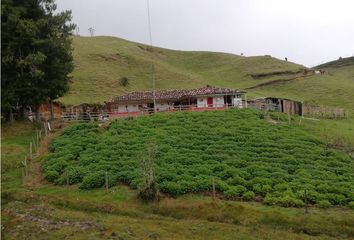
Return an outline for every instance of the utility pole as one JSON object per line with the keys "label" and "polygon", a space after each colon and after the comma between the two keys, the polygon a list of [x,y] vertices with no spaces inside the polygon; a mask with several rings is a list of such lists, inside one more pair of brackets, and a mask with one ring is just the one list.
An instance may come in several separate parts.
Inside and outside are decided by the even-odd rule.
{"label": "utility pole", "polygon": [[[156,113],[156,102],[155,81],[155,70],[153,58],[153,54],[151,58],[152,70],[152,75],[153,99],[154,109],[154,113]],[[151,24],[150,15],[150,11],[149,0],[147,0],[147,5],[148,23],[149,37],[150,41],[151,53],[153,53],[152,37]]]}

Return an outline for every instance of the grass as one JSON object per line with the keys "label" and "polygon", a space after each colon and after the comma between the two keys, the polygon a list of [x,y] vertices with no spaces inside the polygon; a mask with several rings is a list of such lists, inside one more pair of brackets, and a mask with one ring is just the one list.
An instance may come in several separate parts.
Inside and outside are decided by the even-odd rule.
{"label": "grass", "polygon": [[[72,80],[69,93],[60,99],[65,104],[98,103],[102,103],[112,97],[132,91],[151,90],[151,61],[154,61],[156,73],[156,89],[203,87],[208,84],[223,87],[246,88],[268,80],[267,78],[254,80],[250,75],[255,74],[283,71],[297,72],[302,66],[273,58],[269,56],[249,57],[243,57],[231,54],[211,52],[178,51],[160,48],[151,49],[145,45],[136,43],[113,37],[78,37],[74,36],[73,41],[75,69],[72,75]],[[130,84],[126,87],[120,86],[119,81],[121,77],[127,77]]]}
{"label": "grass", "polygon": [[283,83],[270,85],[250,90],[250,97],[269,96],[281,97],[303,101],[304,103],[338,107],[344,108],[354,113],[354,63],[353,65],[330,69],[323,75],[316,75],[294,81],[285,82]]}

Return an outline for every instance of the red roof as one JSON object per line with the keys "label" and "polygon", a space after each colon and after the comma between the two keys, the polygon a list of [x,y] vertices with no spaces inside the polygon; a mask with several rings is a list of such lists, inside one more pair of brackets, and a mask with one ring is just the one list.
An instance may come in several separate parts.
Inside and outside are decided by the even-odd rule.
{"label": "red roof", "polygon": [[[221,94],[230,94],[245,93],[245,91],[225,88],[220,88],[209,86],[205,87],[192,89],[170,90],[161,90],[155,91],[155,100],[172,100],[179,99],[187,97],[210,95]],[[153,101],[153,91],[146,91],[142,92],[132,92],[125,95],[119,96],[111,99],[107,102],[115,102],[138,101]]]}

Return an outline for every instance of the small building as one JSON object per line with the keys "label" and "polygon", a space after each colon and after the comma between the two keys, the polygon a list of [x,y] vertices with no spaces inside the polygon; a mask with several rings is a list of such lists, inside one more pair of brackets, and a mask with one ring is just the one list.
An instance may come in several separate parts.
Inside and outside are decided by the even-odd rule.
{"label": "small building", "polygon": [[145,112],[162,111],[191,110],[199,110],[222,109],[229,107],[237,107],[242,108],[244,104],[244,97],[246,93],[245,91],[225,88],[220,88],[209,86],[192,89],[170,90],[135,92],[113,98],[105,103],[107,109],[110,114],[123,115],[129,114],[130,115],[138,115]]}
{"label": "small building", "polygon": [[250,102],[250,106],[258,109],[265,110],[278,111],[283,112],[289,114],[294,114],[302,116],[303,114],[303,106],[302,102],[292,100],[284,98],[266,97],[262,98],[258,98]]}

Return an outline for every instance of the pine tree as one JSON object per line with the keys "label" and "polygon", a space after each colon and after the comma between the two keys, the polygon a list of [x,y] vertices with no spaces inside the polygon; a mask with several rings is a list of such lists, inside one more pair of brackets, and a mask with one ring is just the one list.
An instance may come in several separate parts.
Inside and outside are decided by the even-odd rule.
{"label": "pine tree", "polygon": [[71,22],[71,12],[67,11],[55,14],[56,6],[54,0],[3,0],[1,8],[1,20],[2,34],[1,38],[2,56],[1,66],[2,90],[2,115],[9,119],[13,110],[20,110],[29,107],[35,110],[43,103],[53,100],[61,96],[68,90],[69,78],[69,74],[73,69],[73,59],[71,51],[71,34],[75,27]]}

